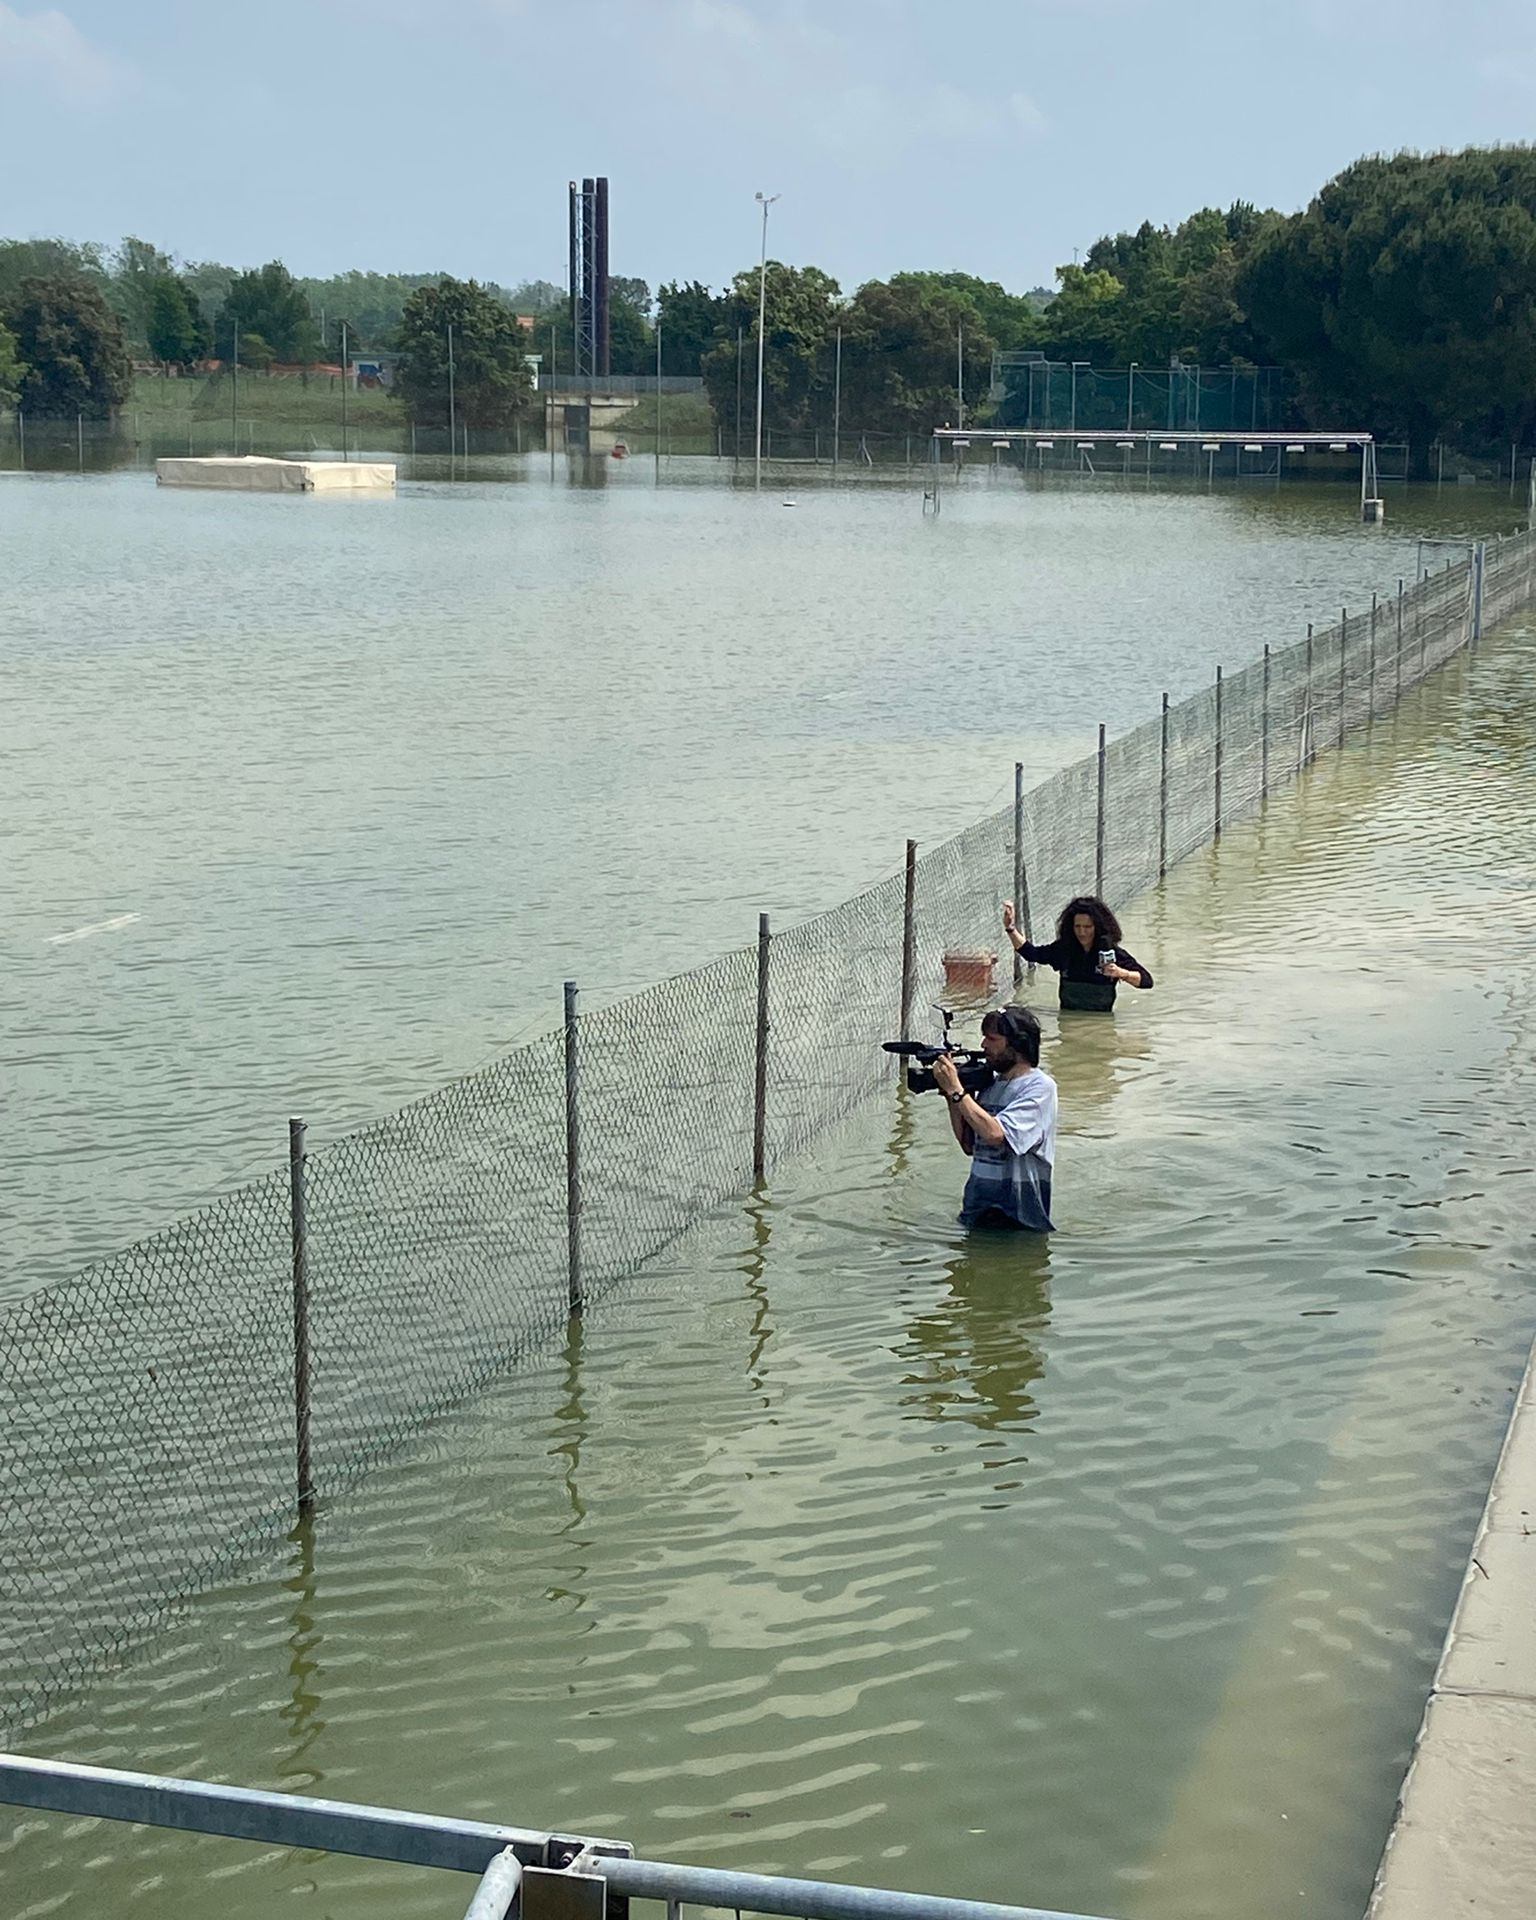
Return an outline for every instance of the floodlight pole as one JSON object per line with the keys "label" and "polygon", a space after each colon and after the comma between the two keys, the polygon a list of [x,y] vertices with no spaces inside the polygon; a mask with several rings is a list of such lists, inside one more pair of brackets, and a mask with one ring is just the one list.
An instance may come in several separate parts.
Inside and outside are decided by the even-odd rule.
{"label": "floodlight pole", "polygon": [[965,427],[965,411],[963,353],[963,326],[957,326],[957,428],[963,431]]}
{"label": "floodlight pole", "polygon": [[762,209],[762,236],[760,266],[755,438],[755,486],[760,490],[761,482],[766,284],[766,253],[769,208],[780,195],[766,196],[759,190],[754,196]]}
{"label": "floodlight pole", "polygon": [[450,476],[453,472],[456,450],[455,371],[452,322],[447,322],[446,328],[449,428],[450,432]]}

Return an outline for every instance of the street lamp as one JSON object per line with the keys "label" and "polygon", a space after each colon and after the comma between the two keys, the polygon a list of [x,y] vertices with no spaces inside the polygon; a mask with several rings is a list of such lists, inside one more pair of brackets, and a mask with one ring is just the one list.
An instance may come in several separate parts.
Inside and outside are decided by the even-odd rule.
{"label": "street lamp", "polygon": [[759,190],[754,196],[762,209],[762,240],[760,266],[756,406],[755,467],[755,486],[760,489],[761,483],[765,313],[766,257],[768,218],[769,208],[780,195],[766,196]]}

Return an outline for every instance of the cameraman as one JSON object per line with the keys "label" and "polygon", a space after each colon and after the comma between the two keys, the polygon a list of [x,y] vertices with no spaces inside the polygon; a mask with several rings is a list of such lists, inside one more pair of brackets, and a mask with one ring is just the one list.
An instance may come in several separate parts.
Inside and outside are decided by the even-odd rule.
{"label": "cameraman", "polygon": [[982,1050],[997,1076],[977,1097],[963,1091],[955,1061],[945,1054],[933,1062],[935,1084],[949,1102],[950,1120],[956,1141],[973,1162],[962,1200],[961,1223],[968,1227],[984,1225],[1051,1232],[1050,1204],[1057,1112],[1057,1089],[1054,1080],[1039,1068],[1040,1026],[1034,1014],[1024,1007],[1011,1006],[987,1013],[982,1020]]}

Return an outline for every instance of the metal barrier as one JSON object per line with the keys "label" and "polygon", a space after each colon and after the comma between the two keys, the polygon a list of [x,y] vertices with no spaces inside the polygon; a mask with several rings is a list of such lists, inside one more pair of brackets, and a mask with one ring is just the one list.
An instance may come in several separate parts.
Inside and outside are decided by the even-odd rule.
{"label": "metal barrier", "polygon": [[480,1877],[465,1920],[627,1920],[630,1899],[664,1901],[673,1920],[685,1905],[822,1920],[1092,1920],[1062,1912],[636,1859],[626,1843],[54,1761],[0,1754],[0,1804],[466,1873]]}
{"label": "metal barrier", "polygon": [[0,1468],[0,1727],[13,1731],[156,1624],[171,1600],[196,1592],[287,1532],[296,1510],[339,1493],[386,1449],[560,1330],[728,1197],[742,1192],[891,1083],[892,1062],[878,1047],[943,986],[945,949],[997,946],[1001,898],[1016,898],[1026,939],[1043,907],[1091,890],[1123,902],[1365,728],[1463,646],[1536,596],[1536,540],[1530,534],[1488,545],[1232,673],[1052,776],[1005,806],[838,907],[732,954],[586,1015],[570,994],[564,1026],[376,1123],[309,1152],[296,1132],[285,1166],[0,1316],[0,1393],[8,1415]]}

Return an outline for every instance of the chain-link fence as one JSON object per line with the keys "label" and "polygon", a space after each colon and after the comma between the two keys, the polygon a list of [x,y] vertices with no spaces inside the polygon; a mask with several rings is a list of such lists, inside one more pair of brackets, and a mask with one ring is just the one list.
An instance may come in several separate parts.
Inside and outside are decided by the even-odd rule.
{"label": "chain-link fence", "polygon": [[1164,710],[831,912],[589,1015],[234,1194],[0,1316],[0,1372],[7,1416],[0,1465],[0,1726],[15,1727],[258,1544],[282,1537],[299,1496],[299,1428],[306,1430],[314,1493],[335,1494],[382,1449],[564,1325],[574,1294],[590,1302],[674,1241],[690,1224],[890,1084],[893,1064],[878,1043],[943,989],[946,951],[994,947],[1001,898],[1017,896],[1036,934],[1061,900],[1084,890],[1122,901],[1384,711],[1456,650],[1536,596],[1536,538],[1528,535],[1476,549],[1426,578]]}
{"label": "chain-link fence", "polygon": [[993,361],[991,392],[996,426],[1066,432],[1091,429],[1224,431],[1231,432],[1282,431],[1301,423],[1295,376],[1279,366],[1203,367],[1179,364],[1169,367],[1101,369],[1086,362],[1055,362],[1031,353],[998,353]]}

